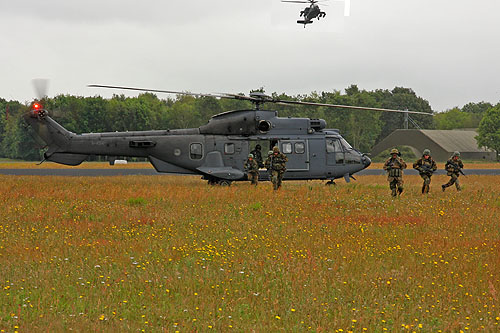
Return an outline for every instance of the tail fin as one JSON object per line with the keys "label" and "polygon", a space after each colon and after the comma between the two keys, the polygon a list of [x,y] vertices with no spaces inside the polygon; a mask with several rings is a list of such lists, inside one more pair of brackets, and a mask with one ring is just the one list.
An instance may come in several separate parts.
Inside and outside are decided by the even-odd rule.
{"label": "tail fin", "polygon": [[78,165],[88,157],[87,155],[79,154],[67,153],[70,149],[71,141],[75,134],[67,130],[53,119],[48,116],[47,111],[43,110],[39,110],[35,111],[31,111],[24,116],[25,121],[32,127],[34,131],[47,145],[48,149],[44,156],[46,160],[69,165]]}
{"label": "tail fin", "polygon": [[67,130],[51,118],[50,118],[45,110],[41,110],[37,112],[32,111],[28,113],[24,116],[25,121],[32,127],[34,131],[49,147],[49,150],[52,147],[56,147],[64,150],[67,145],[69,145],[71,139],[75,134]]}

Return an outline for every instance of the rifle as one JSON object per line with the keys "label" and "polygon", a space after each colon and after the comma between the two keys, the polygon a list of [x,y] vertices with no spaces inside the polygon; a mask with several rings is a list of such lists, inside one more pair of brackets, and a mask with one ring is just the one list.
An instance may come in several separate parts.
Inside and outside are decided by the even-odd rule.
{"label": "rifle", "polygon": [[429,176],[431,175],[435,172],[434,171],[430,166],[426,165],[421,165],[420,168],[424,171],[421,173],[428,174]]}
{"label": "rifle", "polygon": [[466,176],[458,165],[454,162],[452,162],[448,161],[447,164],[448,165],[452,166],[456,173],[457,171],[464,176]]}

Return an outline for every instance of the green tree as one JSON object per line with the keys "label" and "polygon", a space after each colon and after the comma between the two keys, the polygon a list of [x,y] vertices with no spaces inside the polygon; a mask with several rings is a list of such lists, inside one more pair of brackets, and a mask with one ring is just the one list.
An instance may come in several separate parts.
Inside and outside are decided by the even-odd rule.
{"label": "green tree", "polygon": [[484,147],[494,150],[496,153],[497,160],[498,160],[500,151],[500,103],[486,111],[484,116],[480,123],[478,131],[478,135],[475,139],[478,141],[478,145]]}
{"label": "green tree", "polygon": [[167,117],[168,123],[170,129],[199,127],[202,123],[199,114],[195,107],[196,102],[196,98],[192,96],[178,96],[178,97],[174,104],[169,108]]}
{"label": "green tree", "polygon": [[435,128],[442,130],[449,130],[463,128],[475,128],[479,125],[479,121],[476,119],[477,115],[472,113],[467,113],[462,111],[458,108],[454,108],[445,112],[438,113],[434,118]]}
{"label": "green tree", "polygon": [[[7,118],[7,101],[4,99],[0,98],[0,147],[5,134],[5,129]],[[0,157],[1,155],[1,149],[0,151]]]}
{"label": "green tree", "polygon": [[462,107],[461,111],[468,113],[479,114],[483,114],[488,110],[494,106],[490,103],[482,101],[483,102],[474,103],[472,102],[467,104]]}
{"label": "green tree", "polygon": [[[36,141],[32,129],[25,123],[21,113],[16,113],[18,114],[10,115],[5,127],[4,137],[1,143],[0,150],[3,156],[14,159],[31,160],[37,160],[40,158],[39,149],[40,147]],[[23,110],[27,112],[27,109]]]}
{"label": "green tree", "polygon": [[212,116],[220,113],[224,111],[221,106],[219,102],[216,98],[212,97],[200,97],[195,99],[194,108],[194,112],[200,116],[200,125],[207,123]]}
{"label": "green tree", "polygon": [[[429,113],[433,112],[428,101],[422,98],[417,96],[413,90],[409,88],[399,87],[395,87],[392,91],[386,90],[377,90],[372,93],[382,108],[405,110],[405,109],[422,112]],[[380,119],[382,123],[382,129],[377,141],[378,142],[387,136],[395,130],[403,128],[404,118],[404,114],[401,113],[385,112],[381,114]],[[409,116],[418,124],[420,128],[433,128],[433,120],[431,116],[411,115]]]}

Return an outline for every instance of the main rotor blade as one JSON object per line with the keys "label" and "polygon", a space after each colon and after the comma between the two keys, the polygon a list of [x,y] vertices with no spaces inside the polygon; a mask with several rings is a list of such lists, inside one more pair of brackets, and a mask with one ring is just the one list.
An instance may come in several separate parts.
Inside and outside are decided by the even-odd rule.
{"label": "main rotor blade", "polygon": [[382,108],[364,107],[356,106],[342,105],[328,104],[324,103],[306,102],[297,101],[277,100],[273,100],[276,104],[287,105],[291,104],[298,105],[321,106],[325,107],[349,109],[362,110],[374,111],[393,112],[401,113],[416,114],[433,116],[433,114],[429,113],[414,111],[404,110],[386,109]]}
{"label": "main rotor blade", "polygon": [[48,79],[43,79],[39,78],[37,79],[33,79],[32,82],[36,95],[39,100],[43,99],[47,94],[48,89],[49,81]]}
{"label": "main rotor blade", "polygon": [[281,2],[296,3],[311,3],[311,1],[298,1],[286,0],[282,0]]}
{"label": "main rotor blade", "polygon": [[256,98],[243,95],[233,94],[227,93],[223,93],[222,95],[221,93],[221,97],[234,99],[241,100],[256,101],[260,101],[260,100]]}
{"label": "main rotor blade", "polygon": [[227,98],[231,98],[235,99],[233,97],[229,97],[225,95],[211,94],[194,93],[188,92],[184,92],[165,90],[153,89],[141,88],[131,87],[117,86],[105,85],[91,84],[86,87],[97,88],[115,89],[126,90],[137,91],[148,92],[152,92],[183,95],[194,96],[204,97]]}
{"label": "main rotor blade", "polygon": [[343,105],[339,105],[323,103],[307,102],[275,99],[269,98],[260,98],[249,96],[226,93],[212,94],[197,93],[173,91],[169,90],[151,89],[131,87],[117,86],[105,85],[91,84],[87,87],[98,88],[115,89],[137,91],[162,93],[184,95],[202,97],[227,98],[226,99],[246,100],[257,103],[274,103],[282,105],[295,105],[318,106],[337,108],[375,111],[392,112],[412,114],[428,115],[433,116],[433,114],[429,113],[405,110],[401,110],[378,108]]}

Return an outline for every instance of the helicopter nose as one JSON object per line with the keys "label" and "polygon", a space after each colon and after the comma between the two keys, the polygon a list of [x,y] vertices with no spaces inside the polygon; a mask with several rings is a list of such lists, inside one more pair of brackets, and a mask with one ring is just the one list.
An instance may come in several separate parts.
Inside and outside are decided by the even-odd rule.
{"label": "helicopter nose", "polygon": [[363,155],[362,159],[362,163],[363,163],[365,168],[366,168],[371,164],[371,160],[368,156],[364,155]]}

